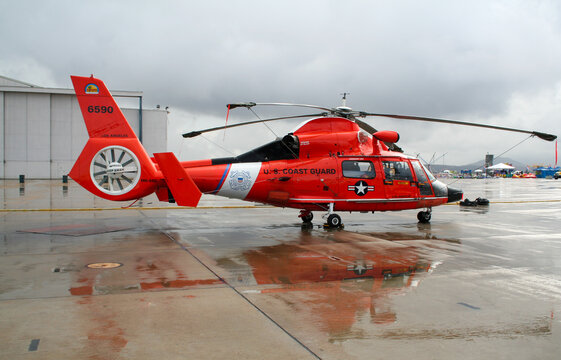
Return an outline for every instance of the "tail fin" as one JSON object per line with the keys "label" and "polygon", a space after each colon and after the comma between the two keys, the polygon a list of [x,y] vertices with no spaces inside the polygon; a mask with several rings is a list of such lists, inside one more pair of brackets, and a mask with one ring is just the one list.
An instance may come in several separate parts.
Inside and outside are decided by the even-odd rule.
{"label": "tail fin", "polygon": [[90,139],[68,175],[89,191],[98,196],[112,200],[131,200],[143,197],[155,191],[158,183],[161,178],[153,162],[140,142],[105,85],[101,80],[91,77],[85,77],[71,76],[72,80]]}
{"label": "tail fin", "polygon": [[90,138],[137,138],[114,99],[102,81],[91,77],[83,77],[71,76],[74,87]]}

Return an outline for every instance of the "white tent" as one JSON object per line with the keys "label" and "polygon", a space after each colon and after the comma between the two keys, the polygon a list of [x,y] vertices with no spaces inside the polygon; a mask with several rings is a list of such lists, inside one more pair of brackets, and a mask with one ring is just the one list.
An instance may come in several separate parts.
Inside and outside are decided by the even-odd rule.
{"label": "white tent", "polygon": [[516,168],[514,167],[504,163],[500,163],[495,165],[494,165],[487,168],[489,170],[512,170]]}

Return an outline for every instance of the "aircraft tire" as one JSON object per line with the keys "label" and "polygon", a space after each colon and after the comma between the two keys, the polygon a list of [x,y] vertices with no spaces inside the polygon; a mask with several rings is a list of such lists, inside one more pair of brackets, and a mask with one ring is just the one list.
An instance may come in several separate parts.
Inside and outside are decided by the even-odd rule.
{"label": "aircraft tire", "polygon": [[420,223],[429,223],[431,219],[431,213],[427,211],[420,211],[417,215],[417,219],[418,219]]}
{"label": "aircraft tire", "polygon": [[327,221],[328,226],[332,228],[340,227],[342,223],[341,218],[339,215],[335,214],[332,214],[328,216]]}
{"label": "aircraft tire", "polygon": [[311,223],[313,219],[313,214],[314,213],[310,212],[309,213],[303,216],[301,216],[303,223]]}

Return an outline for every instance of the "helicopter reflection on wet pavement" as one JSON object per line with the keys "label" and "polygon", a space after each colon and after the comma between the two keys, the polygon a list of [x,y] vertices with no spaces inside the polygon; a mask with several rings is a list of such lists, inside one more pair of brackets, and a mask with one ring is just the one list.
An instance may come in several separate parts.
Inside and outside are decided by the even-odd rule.
{"label": "helicopter reflection on wet pavement", "polygon": [[84,206],[101,208],[109,205],[93,198],[71,183],[64,195],[57,186],[43,182],[30,183],[22,196],[17,185],[4,187],[4,207],[69,207],[78,203],[82,211],[0,212],[3,230],[0,293],[0,341],[4,354],[16,359],[27,356],[28,348],[33,348],[45,358],[202,358],[206,357],[285,358],[359,359],[385,357],[426,359],[463,358],[555,359],[561,348],[561,324],[557,315],[561,310],[561,234],[559,205],[561,190],[553,180],[508,183],[509,179],[464,181],[461,185],[471,197],[486,196],[492,203],[486,208],[461,209],[455,204],[434,209],[432,224],[417,224],[414,211],[374,214],[352,214],[341,231],[323,229],[319,213],[312,227],[295,222],[294,210],[263,207],[235,208],[239,203],[208,201],[198,210],[170,208],[149,209],[151,199],[144,199],[143,207],[129,210],[83,211]]}
{"label": "helicopter reflection on wet pavement", "polygon": [[[252,269],[253,275],[258,285],[282,285],[278,287],[264,289],[260,292],[282,298],[285,293],[301,292],[308,294],[298,306],[308,309],[320,324],[320,328],[328,332],[331,337],[345,336],[351,332],[352,325],[360,314],[366,314],[374,324],[390,323],[396,321],[396,315],[386,300],[389,295],[398,293],[418,284],[423,274],[431,270],[430,262],[420,257],[414,247],[358,234],[341,231],[334,234],[333,239],[326,240],[303,231],[302,241],[295,243],[287,243],[246,251],[243,255]],[[295,295],[290,294],[285,300]]]}

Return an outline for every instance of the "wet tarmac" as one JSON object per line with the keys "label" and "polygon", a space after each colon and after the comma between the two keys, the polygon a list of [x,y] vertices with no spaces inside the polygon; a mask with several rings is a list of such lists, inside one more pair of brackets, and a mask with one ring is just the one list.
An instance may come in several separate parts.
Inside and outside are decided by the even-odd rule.
{"label": "wet tarmac", "polygon": [[163,204],[150,196],[124,210],[130,203],[114,203],[95,198],[73,183],[63,184],[57,181],[27,181],[24,187],[16,181],[0,181],[3,209],[0,213],[0,359],[225,359],[387,359],[558,359],[561,347],[561,180],[531,179],[458,180],[453,187],[462,188],[468,198],[484,197],[492,201],[488,207],[462,208],[456,204],[434,208],[431,224],[417,224],[416,210],[377,214],[343,213],[344,230],[323,230],[320,212],[315,214],[314,227],[302,227],[297,210],[276,208],[206,196],[198,209],[185,209]]}

